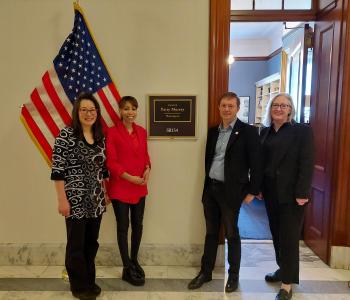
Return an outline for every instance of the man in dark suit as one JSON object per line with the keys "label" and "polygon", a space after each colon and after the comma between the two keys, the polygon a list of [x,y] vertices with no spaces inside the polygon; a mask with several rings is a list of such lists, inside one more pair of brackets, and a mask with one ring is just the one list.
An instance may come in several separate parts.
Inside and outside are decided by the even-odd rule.
{"label": "man in dark suit", "polygon": [[207,138],[205,160],[205,180],[202,200],[203,204],[206,223],[206,233],[204,251],[201,262],[201,269],[198,275],[188,284],[188,289],[196,289],[212,279],[212,272],[214,268],[219,240],[220,224],[223,223],[228,246],[228,261],[230,266],[228,280],[224,290],[229,293],[235,291],[238,286],[241,252],[241,244],[238,227],[238,219],[240,207],[242,202],[250,203],[260,191],[261,172],[260,159],[260,143],[256,128],[240,121],[236,116],[240,106],[240,99],[235,93],[227,92],[220,98],[218,106],[222,124],[209,129]]}

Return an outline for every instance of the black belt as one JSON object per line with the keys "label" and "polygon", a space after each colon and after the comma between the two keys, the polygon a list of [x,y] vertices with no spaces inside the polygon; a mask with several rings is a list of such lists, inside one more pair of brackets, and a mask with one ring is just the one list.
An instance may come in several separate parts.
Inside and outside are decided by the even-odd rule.
{"label": "black belt", "polygon": [[209,178],[209,183],[212,184],[216,184],[216,185],[220,184],[224,184],[224,182],[222,181],[216,180],[218,179]]}

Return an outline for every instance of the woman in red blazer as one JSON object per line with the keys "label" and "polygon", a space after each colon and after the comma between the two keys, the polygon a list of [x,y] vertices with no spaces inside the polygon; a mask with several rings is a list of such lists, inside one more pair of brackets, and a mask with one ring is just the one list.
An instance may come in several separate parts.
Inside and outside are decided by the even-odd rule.
{"label": "woman in red blazer", "polygon": [[[112,202],[117,224],[117,240],[124,268],[123,269],[122,279],[134,285],[144,285],[145,281],[145,275],[144,271],[138,262],[137,256],[142,236],[144,208],[145,208],[145,197],[148,193],[147,186],[150,170],[150,161],[147,148],[147,138],[146,129],[134,123],[137,115],[138,102],[133,96],[124,96],[119,103],[119,107],[121,120],[117,125],[109,130],[106,143],[107,167],[110,173],[109,188],[109,196]],[[129,257],[128,244],[129,211],[131,216],[131,252]]]}

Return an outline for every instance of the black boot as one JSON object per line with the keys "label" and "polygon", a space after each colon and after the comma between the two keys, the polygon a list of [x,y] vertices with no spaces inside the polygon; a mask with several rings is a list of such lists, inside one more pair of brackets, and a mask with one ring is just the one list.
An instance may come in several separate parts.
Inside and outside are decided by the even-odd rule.
{"label": "black boot", "polygon": [[135,269],[133,265],[129,265],[131,266],[125,267],[123,268],[122,279],[123,280],[135,286],[143,286],[145,283],[145,279],[140,276]]}
{"label": "black boot", "polygon": [[77,298],[81,300],[96,300],[96,295],[95,295],[88,291],[83,292],[77,291],[72,291],[72,295],[76,298]]}
{"label": "black boot", "polygon": [[97,297],[98,296],[101,294],[101,290],[100,286],[98,286],[95,282],[91,289],[91,291],[90,289],[91,293]]}
{"label": "black boot", "polygon": [[137,259],[133,259],[132,262],[133,266],[135,270],[140,276],[140,277],[145,278],[145,273],[143,269],[138,262],[138,260]]}

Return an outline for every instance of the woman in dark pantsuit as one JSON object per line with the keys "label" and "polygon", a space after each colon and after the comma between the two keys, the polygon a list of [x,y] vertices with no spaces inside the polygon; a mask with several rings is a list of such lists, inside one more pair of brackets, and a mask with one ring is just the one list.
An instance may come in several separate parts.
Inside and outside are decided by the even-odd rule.
{"label": "woman in dark pantsuit", "polygon": [[309,126],[297,123],[293,120],[295,114],[295,110],[292,98],[287,94],[281,93],[274,97],[268,105],[265,121],[266,128],[261,131],[261,136],[264,170],[262,193],[266,203],[266,207],[278,266],[278,270],[265,276],[265,280],[269,282],[282,282],[281,288],[275,299],[292,299],[292,294],[291,284],[299,284],[299,240],[303,222],[305,206],[310,200],[310,192],[313,169],[313,159],[314,155],[312,130]]}

